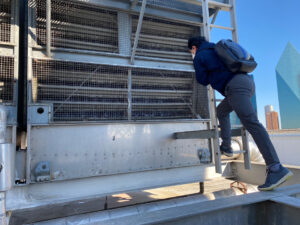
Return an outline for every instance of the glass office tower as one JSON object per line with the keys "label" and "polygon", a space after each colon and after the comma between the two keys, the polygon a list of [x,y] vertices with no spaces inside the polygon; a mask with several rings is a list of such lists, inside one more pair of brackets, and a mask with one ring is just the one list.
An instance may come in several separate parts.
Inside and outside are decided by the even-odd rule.
{"label": "glass office tower", "polygon": [[280,110],[281,125],[282,129],[291,129],[300,128],[300,55],[298,51],[294,47],[291,43],[288,43],[277,65],[276,70],[277,85]]}

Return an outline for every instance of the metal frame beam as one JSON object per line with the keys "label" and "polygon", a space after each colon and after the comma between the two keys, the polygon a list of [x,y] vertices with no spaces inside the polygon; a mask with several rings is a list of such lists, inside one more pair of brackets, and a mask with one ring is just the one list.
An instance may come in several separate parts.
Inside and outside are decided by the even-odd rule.
{"label": "metal frame beam", "polygon": [[[223,3],[218,1],[214,1],[208,0],[208,6],[212,8],[219,8],[224,11],[230,11],[231,5],[229,4]],[[201,6],[203,5],[205,0],[179,0],[179,1],[188,3],[197,5]]]}
{"label": "metal frame beam", "polygon": [[232,34],[232,40],[236,42],[240,41],[238,39],[237,25],[236,14],[236,0],[229,0],[231,7],[230,13],[231,23],[232,29],[233,27]]}
{"label": "metal frame beam", "polygon": [[134,60],[136,52],[136,51],[138,44],[140,32],[142,27],[143,19],[145,11],[147,0],[143,0],[141,9],[138,22],[136,31],[135,36],[134,42],[132,50],[132,52],[130,60],[130,64],[134,64]]}
{"label": "metal frame beam", "polygon": [[300,184],[283,188],[275,192],[258,192],[245,195],[232,196],[229,198],[218,198],[218,196],[213,196],[214,200],[210,200],[210,196],[192,196],[181,198],[173,199],[141,205],[132,206],[98,212],[83,215],[78,215],[33,223],[37,225],[74,223],[78,224],[83,223],[88,225],[97,224],[109,225],[112,224],[164,224],[168,225],[173,224],[197,224],[201,225],[210,224],[219,224],[221,220],[223,224],[270,224],[275,221],[279,224],[283,221],[287,224],[297,224],[300,210],[300,199],[293,196],[299,195]]}
{"label": "metal frame beam", "polygon": [[[214,129],[211,129],[207,130],[192,131],[182,132],[176,132],[173,137],[176,139],[205,139],[216,138],[216,133]],[[241,136],[242,132],[241,129],[232,129],[231,131],[231,135],[232,137],[236,137]]]}
{"label": "metal frame beam", "polygon": [[47,57],[51,57],[51,0],[46,0],[46,44],[47,42],[46,47],[46,51]]}
{"label": "metal frame beam", "polygon": [[[59,204],[66,202],[88,198],[92,198],[130,191],[146,189],[192,182],[198,182],[218,177],[222,175],[214,173],[214,165],[209,165],[195,166],[169,169],[157,170],[142,172],[119,174],[107,176],[93,177],[82,179],[67,180],[62,182],[56,182],[40,183],[17,187],[7,192],[7,204],[6,202],[7,211],[12,211],[27,208]],[[222,166],[225,168],[225,164]],[[155,181],[152,179],[155,177]]]}

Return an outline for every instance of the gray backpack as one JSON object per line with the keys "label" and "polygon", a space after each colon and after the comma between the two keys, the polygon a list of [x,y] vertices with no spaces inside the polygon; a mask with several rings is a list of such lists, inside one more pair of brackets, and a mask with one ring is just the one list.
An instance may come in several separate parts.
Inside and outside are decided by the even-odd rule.
{"label": "gray backpack", "polygon": [[231,72],[236,73],[248,73],[252,72],[256,68],[257,64],[252,55],[248,53],[245,49],[235,42],[231,41],[233,40],[227,39],[228,40],[223,39],[216,43],[215,48],[214,46],[215,51],[221,60]]}

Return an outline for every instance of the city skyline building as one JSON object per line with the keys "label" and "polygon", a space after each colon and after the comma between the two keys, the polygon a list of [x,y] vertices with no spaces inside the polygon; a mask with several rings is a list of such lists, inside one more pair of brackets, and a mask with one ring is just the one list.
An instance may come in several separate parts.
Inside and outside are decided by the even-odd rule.
{"label": "city skyline building", "polygon": [[278,113],[275,111],[271,111],[266,113],[266,124],[267,130],[279,130],[279,126]]}
{"label": "city skyline building", "polygon": [[290,42],[289,42],[284,50],[276,67],[276,74],[279,104],[281,125],[281,129],[295,129],[300,128],[300,55],[299,53]]}
{"label": "city skyline building", "polygon": [[267,105],[263,108],[265,109],[265,114],[266,116],[268,112],[270,112],[274,111],[274,109],[273,105]]}

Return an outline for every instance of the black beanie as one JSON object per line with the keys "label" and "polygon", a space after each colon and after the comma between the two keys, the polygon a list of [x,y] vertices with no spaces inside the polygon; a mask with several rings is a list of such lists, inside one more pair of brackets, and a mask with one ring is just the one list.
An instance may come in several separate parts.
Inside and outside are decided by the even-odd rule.
{"label": "black beanie", "polygon": [[197,36],[189,38],[188,43],[188,48],[191,49],[192,49],[192,46],[196,46],[198,48],[202,43],[206,41],[204,37],[202,36]]}

